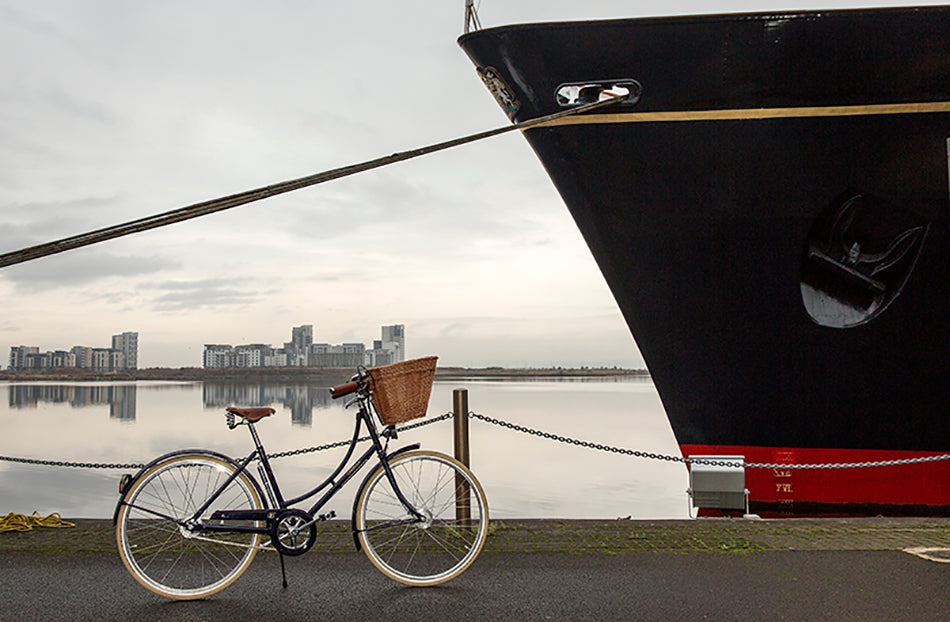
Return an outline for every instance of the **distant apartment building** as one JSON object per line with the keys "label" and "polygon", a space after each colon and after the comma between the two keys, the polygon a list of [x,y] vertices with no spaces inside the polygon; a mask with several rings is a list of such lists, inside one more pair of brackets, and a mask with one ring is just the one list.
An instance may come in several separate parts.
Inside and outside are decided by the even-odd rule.
{"label": "distant apartment building", "polygon": [[233,350],[232,346],[224,344],[205,344],[204,348],[203,363],[203,367],[208,368],[224,368],[233,366]]}
{"label": "distant apartment building", "polygon": [[253,344],[233,346],[226,344],[204,344],[203,366],[207,368],[238,367],[273,367],[296,366],[331,367],[356,367],[361,365],[378,366],[404,360],[405,344],[405,325],[382,326],[382,339],[374,341],[373,349],[367,350],[363,343],[346,343],[339,345],[313,342],[313,325],[303,325],[292,329],[292,340],[283,344],[283,348],[275,348],[262,344]]}
{"label": "distant apartment building", "polygon": [[112,349],[122,353],[122,369],[137,369],[138,332],[124,332],[119,335],[112,336]]}
{"label": "distant apartment building", "polygon": [[311,353],[314,367],[356,367],[365,364],[365,345],[361,343],[350,343],[341,345],[319,344],[312,344]]}
{"label": "distant apartment building", "polygon": [[39,348],[34,346],[24,346],[20,346],[11,348],[9,363],[9,369],[28,369],[28,358],[30,354],[39,354]]}
{"label": "distant apartment building", "polygon": [[292,341],[293,347],[299,350],[307,350],[313,343],[313,325],[303,325],[298,327],[293,327],[292,332]]}
{"label": "distant apartment building", "polygon": [[383,326],[382,329],[381,349],[390,350],[393,354],[393,362],[400,362],[405,360],[405,326],[398,323],[398,325]]}
{"label": "distant apartment building", "polygon": [[76,367],[83,368],[87,368],[92,366],[92,348],[84,346],[75,346],[70,350],[74,358]]}
{"label": "distant apartment building", "polygon": [[125,332],[112,336],[112,348],[95,348],[83,346],[74,346],[69,350],[60,350],[41,352],[37,346],[15,346],[10,349],[9,370],[36,371],[48,369],[80,368],[103,372],[124,370],[137,368],[138,332]]}
{"label": "distant apartment building", "polygon": [[[92,348],[92,361],[89,368],[95,371],[108,371],[111,369],[114,362],[118,362],[118,357],[121,357],[121,352],[117,352],[107,348]],[[113,356],[113,351],[117,356],[115,359]]]}
{"label": "distant apartment building", "polygon": [[265,358],[265,352],[273,348],[264,344],[249,344],[235,347],[233,357],[233,367],[261,367]]}
{"label": "distant apartment building", "polygon": [[393,357],[393,352],[382,348],[382,340],[375,340],[373,347],[374,348],[366,350],[365,359],[366,357],[366,365],[370,367],[375,367],[390,364],[394,362]]}

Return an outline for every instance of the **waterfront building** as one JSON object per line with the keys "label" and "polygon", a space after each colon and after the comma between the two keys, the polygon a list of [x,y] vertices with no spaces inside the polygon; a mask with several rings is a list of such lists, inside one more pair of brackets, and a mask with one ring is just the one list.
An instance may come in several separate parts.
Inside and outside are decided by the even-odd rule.
{"label": "waterfront building", "polygon": [[237,367],[262,367],[267,351],[273,351],[271,347],[265,344],[248,344],[236,346],[234,349],[232,366]]}
{"label": "waterfront building", "polygon": [[307,350],[313,343],[313,325],[303,325],[298,327],[293,327],[292,332],[292,343],[295,348],[302,351]]}
{"label": "waterfront building", "polygon": [[[112,370],[115,360],[113,357],[113,350],[109,348],[92,348],[92,362],[90,368],[94,371],[98,371],[103,372]],[[121,356],[121,353],[116,353],[120,356]]]}
{"label": "waterfront building", "polygon": [[205,344],[205,348],[203,358],[203,367],[208,368],[224,368],[233,366],[233,349],[230,345],[222,344]]}
{"label": "waterfront building", "polygon": [[383,340],[375,340],[373,348],[366,351],[366,365],[372,367],[387,365],[396,362],[394,350],[383,347]]}
{"label": "waterfront building", "polygon": [[112,336],[112,349],[122,353],[122,367],[117,367],[113,369],[137,369],[138,332],[124,332],[120,334]]}
{"label": "waterfront building", "polygon": [[25,365],[24,369],[31,370],[43,370],[51,367],[52,361],[52,356],[50,352],[46,352],[42,353],[38,352],[30,352],[25,357]]}
{"label": "waterfront building", "polygon": [[50,367],[58,368],[75,367],[75,356],[73,353],[61,350],[51,352],[50,363]]}
{"label": "waterfront building", "polygon": [[92,364],[92,348],[85,346],[73,346],[71,349],[71,353],[75,362],[75,366],[78,368],[89,368]]}
{"label": "waterfront building", "polygon": [[405,360],[405,326],[401,324],[396,325],[382,326],[382,348],[393,351],[393,358],[392,362],[400,362]]}
{"label": "waterfront building", "polygon": [[338,345],[333,345],[323,343],[311,345],[311,359],[315,367],[356,367],[365,364],[365,345],[361,343],[353,343]]}
{"label": "waterfront building", "polygon": [[27,369],[27,356],[30,354],[39,354],[39,348],[35,346],[26,346],[23,345],[11,348],[9,363],[9,369]]}
{"label": "waterfront building", "polygon": [[264,367],[285,367],[289,365],[288,356],[284,350],[273,350],[272,353],[264,357]]}

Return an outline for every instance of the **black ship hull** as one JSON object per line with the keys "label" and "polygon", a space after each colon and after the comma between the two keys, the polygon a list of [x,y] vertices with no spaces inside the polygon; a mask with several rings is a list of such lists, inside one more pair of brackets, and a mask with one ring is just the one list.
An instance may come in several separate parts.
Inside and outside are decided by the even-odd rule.
{"label": "black ship hull", "polygon": [[[597,97],[600,90],[627,95],[621,103],[524,132],[565,201],[607,281],[649,368],[679,444],[688,453],[744,450],[749,462],[790,451],[826,457],[913,456],[950,451],[950,381],[950,212],[948,172],[950,121],[950,8],[935,8],[712,16],[513,26],[466,34],[459,41],[514,121],[536,118]],[[860,480],[799,486],[793,499],[809,502],[950,505],[950,471],[945,460],[913,473],[885,468],[876,476],[889,485]],[[751,487],[753,499],[784,502],[783,487],[765,478]],[[924,472],[928,490],[901,496],[886,490],[906,489],[904,479],[918,481]]]}

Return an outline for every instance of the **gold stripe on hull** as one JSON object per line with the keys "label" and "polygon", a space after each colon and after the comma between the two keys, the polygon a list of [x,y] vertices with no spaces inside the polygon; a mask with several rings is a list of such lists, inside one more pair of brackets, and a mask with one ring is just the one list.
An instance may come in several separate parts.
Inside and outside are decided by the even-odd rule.
{"label": "gold stripe on hull", "polygon": [[950,102],[920,102],[908,103],[842,106],[768,108],[649,112],[618,114],[599,114],[565,117],[540,124],[534,127],[589,124],[706,121],[836,117],[936,113],[950,112]]}

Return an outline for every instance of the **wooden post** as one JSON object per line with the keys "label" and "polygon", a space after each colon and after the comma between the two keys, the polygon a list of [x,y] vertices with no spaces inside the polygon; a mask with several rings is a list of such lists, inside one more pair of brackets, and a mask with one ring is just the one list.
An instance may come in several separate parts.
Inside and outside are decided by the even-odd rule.
{"label": "wooden post", "polygon": [[[454,454],[456,459],[467,467],[470,467],[468,408],[468,394],[466,389],[455,389],[453,393],[454,433]],[[456,475],[456,517],[460,524],[466,525],[470,524],[471,514],[470,510],[471,494],[469,483],[459,475]]]}

